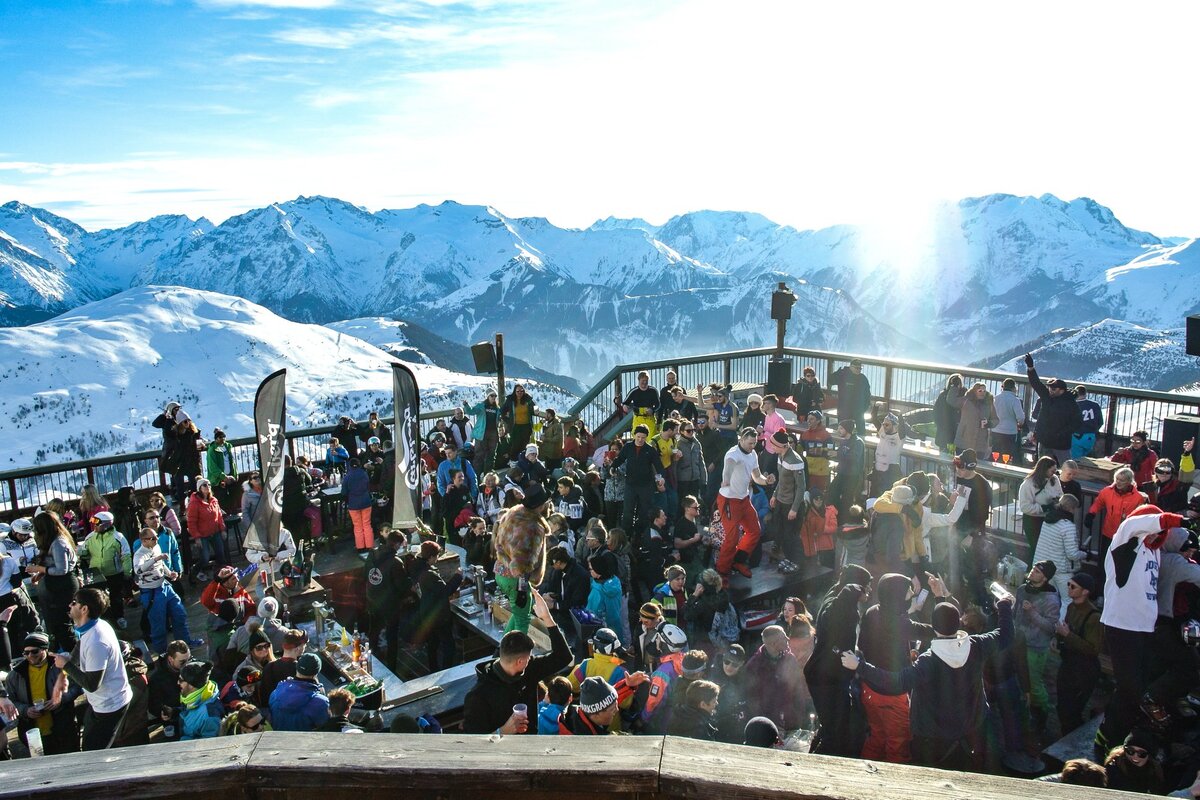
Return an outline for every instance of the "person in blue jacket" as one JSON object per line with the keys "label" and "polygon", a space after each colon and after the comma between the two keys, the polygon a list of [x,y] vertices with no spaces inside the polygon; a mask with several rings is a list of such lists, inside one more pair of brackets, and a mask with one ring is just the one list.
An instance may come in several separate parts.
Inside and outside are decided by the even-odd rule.
{"label": "person in blue jacket", "polygon": [[620,629],[620,609],[623,597],[616,556],[608,550],[602,550],[590,558],[588,563],[591,575],[591,586],[586,608],[603,619],[606,627],[616,630]]}
{"label": "person in blue jacket", "polygon": [[280,683],[274,690],[269,699],[272,726],[275,731],[312,731],[328,719],[329,701],[317,678],[321,668],[320,658],[315,653],[305,653],[296,660],[296,676]]}
{"label": "person in blue jacket", "polygon": [[351,458],[341,486],[341,493],[345,500],[347,509],[352,522],[357,550],[361,555],[368,552],[374,547],[374,535],[371,523],[373,500],[370,488],[370,477],[358,458]]}
{"label": "person in blue jacket", "polygon": [[216,737],[219,733],[224,712],[216,683],[209,679],[213,666],[210,662],[192,661],[184,665],[180,672],[179,680],[180,694],[180,717],[181,741]]}

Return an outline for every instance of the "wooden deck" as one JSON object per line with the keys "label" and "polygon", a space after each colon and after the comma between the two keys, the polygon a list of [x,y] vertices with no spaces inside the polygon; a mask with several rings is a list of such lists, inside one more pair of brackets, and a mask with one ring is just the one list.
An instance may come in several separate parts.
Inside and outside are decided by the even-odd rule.
{"label": "wooden deck", "polygon": [[[703,742],[672,737],[574,737],[425,735],[264,733],[109,751],[102,755],[82,753],[0,764],[0,799],[57,800],[65,796],[102,800],[179,797],[231,800],[369,800],[414,791],[438,800],[502,800],[667,799],[830,800],[1024,800],[1030,796],[1080,800],[1099,796],[1094,790],[1006,778]],[[1105,792],[1114,800],[1145,795]]]}

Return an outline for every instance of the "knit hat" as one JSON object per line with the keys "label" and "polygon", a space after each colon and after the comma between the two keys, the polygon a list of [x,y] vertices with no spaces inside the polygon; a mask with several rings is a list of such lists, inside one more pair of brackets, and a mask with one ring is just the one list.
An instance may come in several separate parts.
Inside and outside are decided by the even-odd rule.
{"label": "knit hat", "polygon": [[206,478],[201,477],[197,479],[195,484],[197,492],[202,486],[208,485],[211,489],[211,482]]}
{"label": "knit hat", "polygon": [[179,407],[174,414],[174,419],[177,424],[181,424],[190,421],[191,417],[186,411]]}
{"label": "knit hat", "polygon": [[35,631],[28,634],[24,639],[22,645],[24,647],[32,647],[46,650],[49,646],[49,639],[47,635],[43,633]]}
{"label": "knit hat", "polygon": [[954,636],[960,628],[961,618],[959,609],[951,603],[944,602],[939,604],[933,609],[932,620],[932,625],[938,635],[947,636]]}
{"label": "knit hat", "polygon": [[772,435],[772,441],[777,445],[782,447],[789,445],[789,437],[786,431],[782,429],[775,431]]}
{"label": "knit hat", "polygon": [[259,603],[257,607],[257,615],[264,620],[277,618],[279,608],[278,602],[274,597],[266,596]]}
{"label": "knit hat", "polygon": [[255,629],[249,636],[249,641],[248,646],[251,651],[256,647],[263,644],[270,645],[272,640],[260,629]]}
{"label": "knit hat", "polygon": [[1034,563],[1032,567],[1039,569],[1042,573],[1047,581],[1049,581],[1056,575],[1057,567],[1053,561],[1047,560],[1042,560]]}
{"label": "knit hat", "polygon": [[639,615],[642,620],[657,620],[662,618],[662,611],[660,606],[651,602],[646,602],[639,608]]}
{"label": "knit hat", "polygon": [[744,730],[744,745],[748,746],[768,748],[773,747],[779,742],[779,731],[777,725],[768,717],[759,716],[748,720]]}
{"label": "knit hat", "polygon": [[1071,576],[1071,581],[1075,583],[1081,588],[1089,592],[1089,595],[1094,592],[1095,581],[1091,575],[1085,572],[1078,572]]}
{"label": "knit hat", "polygon": [[297,676],[314,677],[320,673],[321,667],[321,662],[319,657],[313,653],[304,653],[296,660],[296,670]]}
{"label": "knit hat", "polygon": [[756,393],[751,393],[747,399],[747,403],[750,404],[757,403],[762,404],[762,396]]}
{"label": "knit hat", "polygon": [[696,651],[689,651],[684,657],[681,664],[682,673],[684,677],[695,680],[703,677],[707,666],[707,659],[692,654]]}
{"label": "knit hat", "polygon": [[180,679],[185,682],[196,688],[203,687],[209,680],[213,664],[203,661],[189,661],[180,669]]}
{"label": "knit hat", "polygon": [[531,453],[536,454],[539,452],[539,448],[537,444],[533,443],[528,443],[525,448],[525,453],[527,454]]}
{"label": "knit hat", "polygon": [[601,582],[607,581],[618,574],[618,563],[617,558],[611,551],[603,550],[589,559],[589,566],[596,572]]}
{"label": "knit hat", "polygon": [[525,508],[532,510],[541,508],[548,500],[544,487],[540,483],[535,481],[530,481],[524,488],[524,497],[521,501]]}
{"label": "knit hat", "polygon": [[1069,389],[1067,384],[1062,378],[1051,378],[1044,383],[1049,388],[1056,388],[1064,390]]}
{"label": "knit hat", "polygon": [[892,499],[896,502],[902,505],[910,505],[915,499],[915,492],[911,487],[902,484],[893,487],[891,491]]}
{"label": "knit hat", "polygon": [[243,611],[243,607],[241,603],[230,598],[226,598],[219,603],[217,616],[226,623],[234,623],[240,620]]}
{"label": "knit hat", "polygon": [[578,707],[585,714],[596,714],[617,702],[618,698],[617,690],[603,678],[599,676],[592,676],[583,681],[580,687]]}
{"label": "knit hat", "polygon": [[1153,732],[1142,728],[1134,728],[1127,736],[1123,743],[1125,747],[1138,747],[1146,750],[1153,754],[1160,747],[1160,740]]}

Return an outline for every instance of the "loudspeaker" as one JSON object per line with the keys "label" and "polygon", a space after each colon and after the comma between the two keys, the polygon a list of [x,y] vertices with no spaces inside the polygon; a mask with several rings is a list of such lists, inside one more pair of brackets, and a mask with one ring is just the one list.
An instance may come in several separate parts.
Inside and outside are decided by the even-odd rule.
{"label": "loudspeaker", "polygon": [[779,289],[772,293],[771,312],[771,319],[778,321],[785,321],[790,319],[792,307],[797,301],[797,297],[788,289],[784,283],[779,283]]}
{"label": "loudspeaker", "polygon": [[1182,451],[1182,442],[1190,438],[1200,438],[1200,416],[1189,414],[1177,414],[1164,417],[1159,456],[1165,458],[1169,458],[1172,462],[1178,468]]}
{"label": "loudspeaker", "polygon": [[496,373],[498,370],[494,345],[489,342],[481,342],[471,346],[471,351],[474,362],[476,372],[481,373]]}
{"label": "loudspeaker", "polygon": [[768,361],[766,393],[775,395],[780,398],[786,397],[791,393],[792,379],[792,360],[785,358],[779,359],[773,358]]}
{"label": "loudspeaker", "polygon": [[1187,355],[1200,356],[1200,315],[1193,315],[1186,318],[1186,330],[1185,347]]}

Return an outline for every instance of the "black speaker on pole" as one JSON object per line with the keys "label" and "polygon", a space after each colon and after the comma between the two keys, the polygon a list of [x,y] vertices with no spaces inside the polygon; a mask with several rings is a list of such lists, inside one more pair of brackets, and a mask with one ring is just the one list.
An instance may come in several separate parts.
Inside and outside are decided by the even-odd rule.
{"label": "black speaker on pole", "polygon": [[1186,332],[1185,347],[1187,355],[1200,356],[1200,315],[1194,315],[1186,318]]}
{"label": "black speaker on pole", "polygon": [[1177,414],[1164,417],[1161,441],[1160,457],[1167,458],[1178,468],[1182,451],[1182,442],[1191,438],[1196,438],[1200,430],[1200,416],[1191,414]]}
{"label": "black speaker on pole", "polygon": [[490,342],[481,342],[471,346],[471,351],[474,362],[476,372],[481,373],[497,373],[497,363],[494,345]]}
{"label": "black speaker on pole", "polygon": [[791,393],[792,379],[792,361],[787,358],[773,358],[768,361],[768,366],[766,386],[766,393],[773,394],[780,398],[786,397]]}

